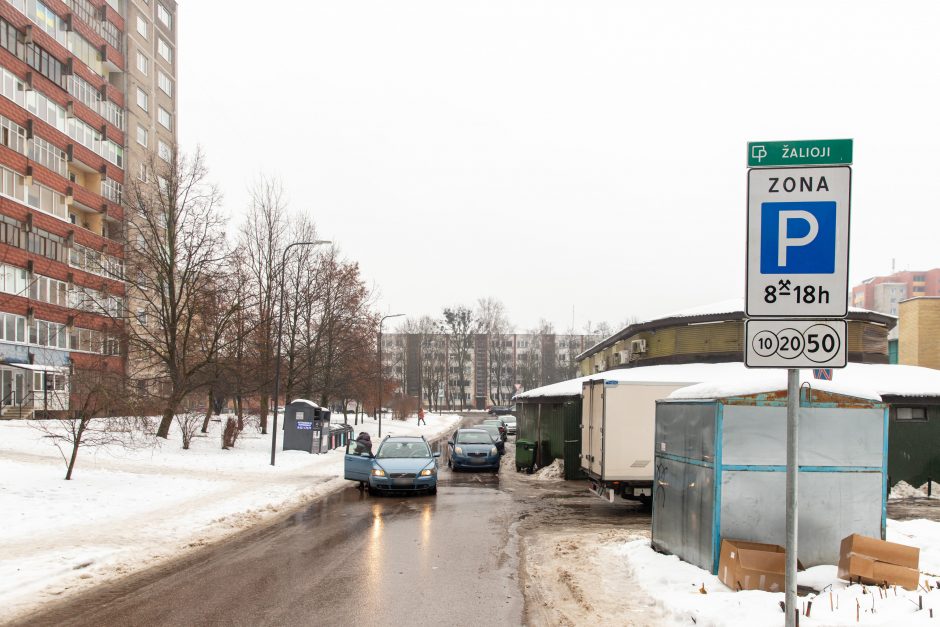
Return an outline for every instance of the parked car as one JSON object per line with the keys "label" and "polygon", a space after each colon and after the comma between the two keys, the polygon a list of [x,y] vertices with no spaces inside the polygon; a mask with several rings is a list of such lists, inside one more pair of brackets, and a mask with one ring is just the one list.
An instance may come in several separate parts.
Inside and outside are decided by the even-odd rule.
{"label": "parked car", "polygon": [[500,455],[504,454],[505,450],[505,441],[501,432],[499,425],[490,423],[488,425],[485,421],[484,424],[480,425],[480,428],[486,431],[491,437]]}
{"label": "parked car", "polygon": [[509,435],[515,435],[517,430],[517,425],[516,416],[508,414],[501,417],[504,422],[506,429],[506,433]]}
{"label": "parked car", "polygon": [[512,413],[514,410],[514,406],[492,406],[488,412],[491,415],[497,416]]}
{"label": "parked car", "polygon": [[357,440],[350,440],[347,446],[344,464],[344,477],[348,480],[357,481],[368,489],[370,494],[394,492],[424,492],[434,495],[437,490],[437,458],[441,453],[432,452],[426,440],[422,437],[387,436],[381,443],[374,455],[361,447],[357,447]]}
{"label": "parked car", "polygon": [[506,423],[503,418],[497,418],[487,419],[483,421],[482,425],[491,424],[495,424],[498,428],[501,439],[504,441],[506,440],[507,432]]}
{"label": "parked car", "polygon": [[500,463],[500,453],[489,432],[483,429],[467,428],[469,429],[459,429],[448,443],[450,450],[450,459],[447,464],[454,469],[469,468],[488,468],[498,470]]}

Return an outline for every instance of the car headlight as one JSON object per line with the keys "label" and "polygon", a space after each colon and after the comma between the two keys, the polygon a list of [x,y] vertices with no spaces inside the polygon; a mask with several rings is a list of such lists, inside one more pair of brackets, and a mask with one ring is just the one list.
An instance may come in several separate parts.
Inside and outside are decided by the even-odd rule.
{"label": "car headlight", "polygon": [[424,469],[420,472],[420,476],[431,476],[435,474],[435,469],[433,468],[427,468],[425,469]]}
{"label": "car headlight", "polygon": [[490,451],[490,455],[494,455],[498,454],[498,449],[494,446],[492,446]]}
{"label": "car headlight", "polygon": [[372,469],[371,474],[374,476],[384,477],[386,474],[384,470],[379,468],[376,468]]}
{"label": "car headlight", "polygon": [[458,446],[459,447],[455,447],[455,453],[458,454],[463,454],[462,448]]}

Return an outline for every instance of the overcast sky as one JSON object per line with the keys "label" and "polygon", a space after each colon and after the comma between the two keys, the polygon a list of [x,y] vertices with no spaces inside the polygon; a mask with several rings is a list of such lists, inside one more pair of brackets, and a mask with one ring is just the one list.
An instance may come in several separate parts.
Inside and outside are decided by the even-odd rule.
{"label": "overcast sky", "polygon": [[940,147],[940,2],[743,2],[512,1],[268,1],[255,7],[238,3],[179,0],[179,133],[184,150],[201,145],[235,223],[244,210],[248,182],[262,173],[282,179],[294,209],[311,213],[323,237],[336,241],[377,291],[382,312],[438,315],[442,307],[495,295],[521,331],[547,318],[560,330],[592,321],[618,322],[744,295],[747,140],[854,137],[850,282],[891,271],[940,266],[940,216],[935,185]]}

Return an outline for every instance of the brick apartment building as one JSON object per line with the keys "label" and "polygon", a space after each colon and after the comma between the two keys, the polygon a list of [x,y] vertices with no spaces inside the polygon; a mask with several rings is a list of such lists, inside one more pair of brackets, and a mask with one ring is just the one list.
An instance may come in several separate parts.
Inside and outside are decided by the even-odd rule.
{"label": "brick apartment building", "polygon": [[899,315],[899,303],[905,299],[928,296],[940,296],[940,267],[925,271],[909,271],[897,272],[890,275],[873,277],[852,288],[851,293],[852,306],[897,316]]}
{"label": "brick apartment building", "polygon": [[67,411],[69,403],[69,375],[77,368],[126,368],[120,337],[127,297],[123,280],[125,219],[121,203],[124,186],[129,175],[139,175],[153,152],[168,159],[176,136],[175,75],[175,1],[163,0],[0,0],[0,227],[0,416],[29,416],[38,411]]}

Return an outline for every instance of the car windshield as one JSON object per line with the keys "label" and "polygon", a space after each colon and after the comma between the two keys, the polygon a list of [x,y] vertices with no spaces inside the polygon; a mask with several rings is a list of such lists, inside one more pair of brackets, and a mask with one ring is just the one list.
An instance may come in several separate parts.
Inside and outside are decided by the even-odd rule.
{"label": "car windshield", "polygon": [[482,422],[483,426],[492,425],[494,425],[499,426],[503,424],[503,420],[497,419],[489,419]]}
{"label": "car windshield", "polygon": [[499,427],[495,424],[485,424],[481,426],[492,436],[498,436],[499,432]]}
{"label": "car windshield", "polygon": [[422,441],[386,441],[380,447],[376,457],[380,459],[387,458],[427,458],[431,457],[430,449],[426,442]]}
{"label": "car windshield", "polygon": [[492,439],[489,433],[478,431],[470,431],[468,432],[462,432],[458,434],[456,442],[459,444],[492,444]]}

